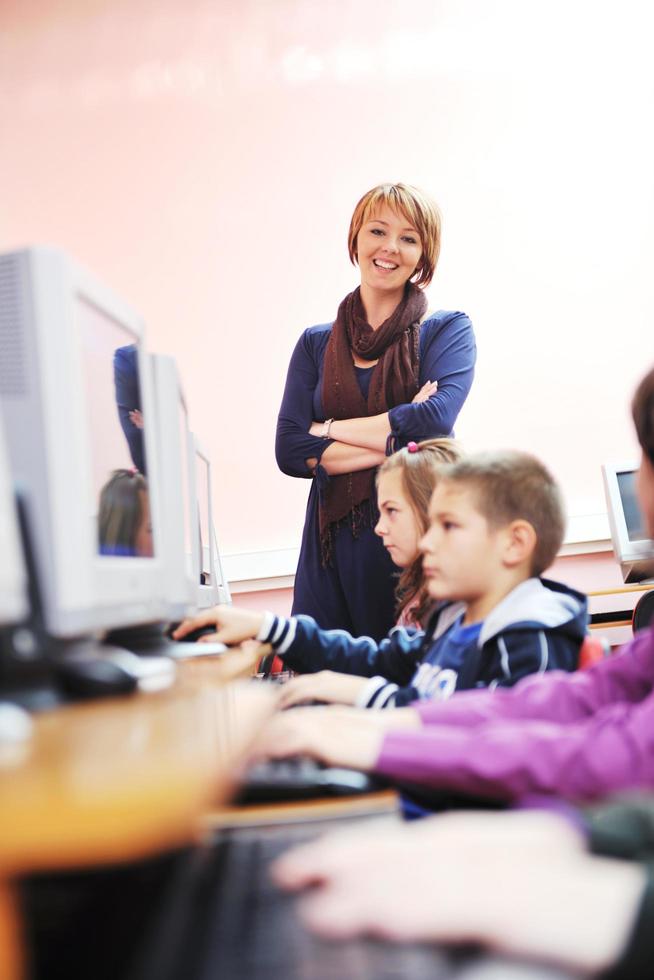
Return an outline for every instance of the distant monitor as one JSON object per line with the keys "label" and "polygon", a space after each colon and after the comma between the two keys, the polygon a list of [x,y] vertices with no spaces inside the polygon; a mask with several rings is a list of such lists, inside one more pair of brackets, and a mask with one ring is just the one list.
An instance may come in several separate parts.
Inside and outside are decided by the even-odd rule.
{"label": "distant monitor", "polygon": [[0,601],[0,626],[22,620],[28,615],[26,574],[23,561],[18,530],[17,515],[6,449],[3,424],[0,418]]}
{"label": "distant monitor", "polygon": [[197,603],[200,608],[232,602],[229,587],[225,578],[217,542],[212,511],[212,487],[211,466],[208,456],[193,435],[191,476],[193,491],[197,506],[193,540],[193,561],[197,585]]}
{"label": "distant monitor", "polygon": [[0,256],[0,390],[13,477],[25,488],[26,510],[33,540],[46,629],[55,637],[68,638],[115,627],[159,621],[167,616],[165,569],[162,554],[159,488],[149,475],[158,471],[150,372],[145,370],[142,321],[124,302],[61,251],[41,246]]}
{"label": "distant monitor", "polygon": [[644,520],[638,504],[635,485],[637,466],[632,463],[621,464],[607,463],[602,466],[613,549],[616,559],[620,564],[624,581],[628,583],[648,580],[654,577],[654,541],[648,538]]}
{"label": "distant monitor", "polygon": [[193,563],[192,529],[195,517],[195,501],[191,497],[191,480],[189,470],[189,460],[192,449],[192,437],[188,424],[187,409],[175,361],[172,357],[151,353],[146,357],[151,368],[155,405],[155,420],[154,427],[157,443],[158,472],[156,478],[160,493],[162,541],[161,547],[164,566],[166,598],[169,604],[168,619],[179,619],[193,611],[197,603],[196,579]]}
{"label": "distant monitor", "polygon": [[206,608],[218,604],[219,594],[216,568],[214,558],[214,550],[211,544],[212,538],[212,503],[211,468],[208,457],[194,435],[192,447],[192,482],[196,503],[196,518],[193,539],[193,562],[195,573],[197,592],[197,604],[199,608]]}

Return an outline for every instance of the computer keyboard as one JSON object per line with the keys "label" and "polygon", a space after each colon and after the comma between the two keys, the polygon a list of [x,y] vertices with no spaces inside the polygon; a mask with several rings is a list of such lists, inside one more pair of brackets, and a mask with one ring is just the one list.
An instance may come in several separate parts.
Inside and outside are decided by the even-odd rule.
{"label": "computer keyboard", "polygon": [[306,930],[297,916],[295,898],[279,891],[270,878],[270,862],[291,846],[308,840],[325,831],[329,824],[287,827],[272,826],[224,832],[206,857],[202,888],[197,891],[193,913],[194,931],[186,945],[184,960],[184,980],[336,980],[453,980],[457,975],[452,957],[441,951],[419,945],[405,946],[363,940],[334,943],[320,940]]}
{"label": "computer keyboard", "polygon": [[388,784],[377,778],[356,770],[324,766],[309,757],[295,757],[290,759],[268,760],[256,764],[247,770],[235,801],[238,806],[268,803],[348,796],[368,793],[385,788]]}

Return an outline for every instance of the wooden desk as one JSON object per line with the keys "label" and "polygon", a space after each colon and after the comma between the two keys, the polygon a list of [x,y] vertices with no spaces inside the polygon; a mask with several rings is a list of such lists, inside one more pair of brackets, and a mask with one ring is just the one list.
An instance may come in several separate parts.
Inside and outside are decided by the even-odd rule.
{"label": "wooden desk", "polygon": [[180,664],[175,685],[166,691],[67,706],[35,717],[34,736],[21,752],[0,756],[0,978],[18,980],[24,975],[24,961],[12,879],[30,872],[83,867],[135,860],[198,839],[200,816],[230,797],[234,770],[274,707],[274,694],[264,685],[227,682],[251,673],[258,656],[239,652]]}

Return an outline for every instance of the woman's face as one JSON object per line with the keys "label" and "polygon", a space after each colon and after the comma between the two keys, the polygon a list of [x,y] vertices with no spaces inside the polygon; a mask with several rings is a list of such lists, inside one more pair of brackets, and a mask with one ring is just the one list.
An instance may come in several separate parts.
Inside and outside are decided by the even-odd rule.
{"label": "woman's face", "polygon": [[375,527],[375,533],[381,537],[384,545],[394,563],[401,568],[408,567],[418,555],[418,541],[422,532],[417,520],[415,512],[404,491],[401,470],[395,469],[380,475],[378,482],[378,505],[380,517]]}
{"label": "woman's face", "polygon": [[371,289],[390,291],[401,291],[407,281],[414,273],[422,255],[422,245],[416,230],[406,216],[397,214],[385,205],[363,224],[357,237],[357,257],[360,269],[361,283]]}
{"label": "woman's face", "polygon": [[649,538],[654,539],[654,467],[645,454],[642,454],[639,468],[636,479],[636,487],[640,508],[644,518]]}

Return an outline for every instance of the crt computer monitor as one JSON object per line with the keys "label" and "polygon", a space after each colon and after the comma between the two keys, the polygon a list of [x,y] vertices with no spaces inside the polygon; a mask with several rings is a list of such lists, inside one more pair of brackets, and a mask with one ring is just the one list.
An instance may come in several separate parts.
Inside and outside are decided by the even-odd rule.
{"label": "crt computer monitor", "polygon": [[199,608],[205,608],[221,603],[231,603],[229,586],[225,578],[217,542],[213,518],[212,503],[212,486],[211,463],[206,453],[198,442],[197,437],[193,434],[191,447],[192,455],[191,477],[193,494],[197,504],[195,525],[192,544],[193,548],[193,563],[197,588],[197,604]]}
{"label": "crt computer monitor", "polygon": [[615,556],[620,565],[624,581],[628,583],[654,579],[654,542],[648,536],[643,517],[638,503],[635,484],[637,467],[634,463],[605,463],[602,468],[612,543]]}
{"label": "crt computer monitor", "polygon": [[33,247],[0,256],[0,388],[12,473],[24,489],[27,517],[34,543],[34,555],[42,596],[45,627],[52,636],[63,639],[167,618],[158,485],[147,474],[158,471],[150,372],[145,369],[142,320],[127,304],[59,249]]}
{"label": "crt computer monitor", "polygon": [[170,619],[179,619],[193,612],[197,603],[196,576],[193,563],[192,530],[195,518],[196,504],[191,495],[191,455],[193,442],[188,423],[188,412],[175,360],[171,357],[159,354],[149,354],[146,359],[152,374],[152,385],[155,404],[155,416],[154,429],[157,442],[158,483],[161,515],[161,544]]}

